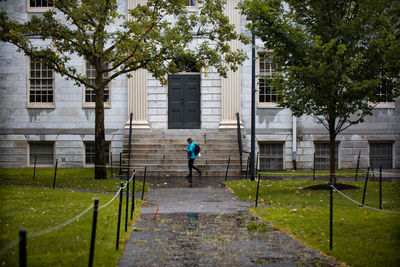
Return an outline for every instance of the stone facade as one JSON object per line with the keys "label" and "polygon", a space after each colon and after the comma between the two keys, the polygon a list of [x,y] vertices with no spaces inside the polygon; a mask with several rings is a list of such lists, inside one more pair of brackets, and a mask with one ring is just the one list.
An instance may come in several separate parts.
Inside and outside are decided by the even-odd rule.
{"label": "stone facade", "polygon": [[[17,52],[15,47],[9,44],[0,43],[0,96],[1,100],[0,113],[0,167],[27,167],[32,165],[29,155],[29,143],[34,142],[50,142],[54,144],[54,158],[58,158],[60,167],[85,167],[85,142],[94,141],[94,109],[83,107],[83,89],[55,74],[54,86],[55,108],[27,108],[27,92],[29,60],[21,53]],[[125,130],[128,124],[129,114],[134,112],[134,130],[154,132],[166,130],[168,126],[168,88],[163,86],[146,71],[133,73],[132,80],[123,75],[111,83],[111,107],[105,110],[106,141],[110,142],[112,154],[117,155],[123,151]],[[250,148],[251,104],[251,45],[232,44],[233,47],[244,49],[249,56],[237,73],[230,73],[227,79],[222,79],[215,70],[202,71],[200,88],[201,102],[201,132],[213,132],[236,128],[235,113],[240,112],[241,121],[245,134],[246,145]],[[328,138],[328,131],[309,117],[294,118],[289,110],[276,107],[263,107],[258,104],[256,114],[257,150],[263,144],[273,143],[282,144],[283,156],[282,169],[293,169],[293,158],[299,169],[312,169],[314,163],[315,143],[326,142]],[[359,153],[361,168],[369,166],[370,142],[393,143],[393,168],[400,168],[400,97],[397,101],[386,106],[380,105],[375,109],[372,116],[367,117],[364,123],[353,126],[340,134],[337,139],[339,149],[338,153],[339,169],[355,168]],[[0,8],[7,11],[9,16],[23,21],[28,19],[33,13],[26,12],[27,0],[12,1],[0,2]],[[227,13],[241,31],[245,31],[246,20],[234,10],[235,1],[229,1]],[[120,13],[127,14],[127,7],[133,7],[139,0],[120,0]],[[73,58],[71,63],[84,71],[84,61],[79,58]],[[257,39],[257,46],[261,52],[262,43]],[[120,160],[115,155],[114,160]]]}

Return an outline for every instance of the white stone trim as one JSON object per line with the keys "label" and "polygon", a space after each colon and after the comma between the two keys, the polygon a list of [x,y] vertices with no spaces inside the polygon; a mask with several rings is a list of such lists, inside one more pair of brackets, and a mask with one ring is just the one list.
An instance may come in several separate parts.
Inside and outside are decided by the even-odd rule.
{"label": "white stone trim", "polygon": [[[219,127],[221,129],[226,129],[237,128],[236,113],[240,113],[241,101],[241,67],[239,66],[236,72],[229,70],[227,74],[227,78],[221,78],[221,107],[221,119]],[[240,0],[232,0],[227,2],[225,10],[225,14],[229,17],[230,23],[234,23],[236,32],[240,32],[241,18],[239,10],[236,8]],[[235,40],[230,42],[231,49],[236,50],[241,48],[241,45],[239,41]]]}

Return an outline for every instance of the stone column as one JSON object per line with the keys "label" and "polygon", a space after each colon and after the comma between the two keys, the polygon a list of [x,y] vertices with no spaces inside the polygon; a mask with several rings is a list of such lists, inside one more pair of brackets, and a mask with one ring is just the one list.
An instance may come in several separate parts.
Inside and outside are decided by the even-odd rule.
{"label": "stone column", "polygon": [[[131,73],[132,77],[128,81],[128,120],[125,127],[129,127],[129,114],[133,112],[133,120],[132,124],[134,129],[150,129],[150,125],[147,119],[147,70],[141,69]],[[128,0],[128,9],[132,9],[138,4],[144,4],[147,0]]]}
{"label": "stone column", "polygon": [[[222,78],[221,85],[221,104],[222,108],[221,113],[220,129],[232,129],[237,127],[236,117],[236,113],[239,112],[240,114],[241,98],[241,68],[240,65],[236,72],[228,71],[227,78]],[[231,0],[227,2],[225,9],[225,13],[229,18],[231,23],[236,26],[236,31],[240,33],[240,26],[241,18],[239,10],[235,8],[238,4],[240,0]],[[241,48],[241,45],[239,41],[231,41],[230,44],[232,50],[237,50]]]}

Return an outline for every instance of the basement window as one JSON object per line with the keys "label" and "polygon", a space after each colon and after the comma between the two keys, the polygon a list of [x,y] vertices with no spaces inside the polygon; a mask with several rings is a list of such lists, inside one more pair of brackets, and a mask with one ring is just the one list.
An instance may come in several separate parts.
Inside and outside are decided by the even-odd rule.
{"label": "basement window", "polygon": [[381,143],[370,143],[370,166],[377,170],[381,167],[384,169],[389,169],[393,168],[393,143],[391,142],[385,142]]}
{"label": "basement window", "polygon": [[[85,147],[85,165],[94,165],[95,163],[95,142],[86,142],[84,143]],[[106,163],[108,164],[110,160],[110,142],[106,142],[105,145],[106,145],[105,149],[106,159]]]}
{"label": "basement window", "polygon": [[259,155],[259,168],[262,172],[263,171],[283,170],[283,144],[281,143],[259,143],[260,154]]}
{"label": "basement window", "polygon": [[[325,142],[321,143],[316,143],[314,144],[315,148],[314,161],[315,159],[315,169],[318,170],[329,170],[330,168],[330,155],[329,142]],[[338,143],[335,143],[335,169],[338,169]]]}
{"label": "basement window", "polygon": [[33,142],[29,143],[29,165],[32,166],[34,165],[36,160],[36,165],[43,166],[52,166],[54,163],[54,143],[52,142]]}

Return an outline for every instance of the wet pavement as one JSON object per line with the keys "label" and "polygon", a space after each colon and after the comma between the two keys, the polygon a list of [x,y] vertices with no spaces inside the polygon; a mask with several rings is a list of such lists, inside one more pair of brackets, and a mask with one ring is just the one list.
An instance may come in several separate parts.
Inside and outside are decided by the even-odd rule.
{"label": "wet pavement", "polygon": [[193,188],[188,188],[184,178],[177,179],[174,183],[171,179],[164,181],[150,181],[150,190],[146,197],[146,202],[136,223],[130,238],[127,242],[123,253],[118,264],[119,267],[134,266],[330,266],[339,265],[337,262],[304,245],[259,219],[250,215],[247,210],[254,203],[237,200],[233,194],[223,186],[223,178],[212,178],[208,184],[205,179],[194,181]]}

